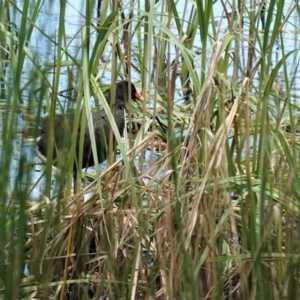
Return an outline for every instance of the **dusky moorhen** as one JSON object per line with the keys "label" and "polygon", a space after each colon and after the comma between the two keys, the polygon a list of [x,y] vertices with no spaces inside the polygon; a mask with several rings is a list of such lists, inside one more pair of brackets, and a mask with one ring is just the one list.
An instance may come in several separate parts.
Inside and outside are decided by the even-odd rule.
{"label": "dusky moorhen", "polygon": [[[71,113],[69,114],[59,114],[55,116],[54,125],[54,139],[53,158],[58,157],[58,164],[62,163],[65,164],[64,160],[68,157],[68,153],[71,143],[72,124],[75,115]],[[117,82],[115,93],[115,121],[120,134],[122,136],[125,125],[124,111],[128,100],[128,95],[131,95],[132,100],[138,100],[142,101],[144,99],[140,93],[136,90],[135,86],[131,82],[131,90],[128,94],[128,81],[124,81]],[[109,120],[104,110],[99,111],[93,111],[92,114],[94,129],[94,133],[98,159],[99,164],[107,159],[107,146],[110,127]],[[95,165],[91,146],[91,139],[87,123],[85,129],[83,145],[82,168],[86,168]],[[37,144],[41,154],[47,157],[47,134],[49,121],[49,117],[48,116],[41,118],[41,136]],[[76,157],[78,160],[79,150],[80,128],[78,128],[76,151]],[[106,97],[107,102],[110,103],[111,97],[111,92],[110,90]],[[60,157],[63,162],[60,162],[59,153],[61,152],[65,152],[66,153]],[[74,164],[74,172],[77,168],[75,162]]]}

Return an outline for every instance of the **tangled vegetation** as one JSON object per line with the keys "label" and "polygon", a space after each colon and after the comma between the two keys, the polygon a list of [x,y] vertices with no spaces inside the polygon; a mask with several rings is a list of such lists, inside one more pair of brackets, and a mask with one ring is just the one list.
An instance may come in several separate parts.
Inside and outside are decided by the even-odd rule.
{"label": "tangled vegetation", "polygon": [[[57,31],[54,36],[48,34],[47,25],[39,26],[38,19],[55,7],[40,0],[17,2],[0,0],[1,106],[0,205],[0,299],[292,299],[299,299],[300,205],[299,158],[300,160],[298,91],[299,41],[298,28],[300,7],[297,1],[187,1],[103,2],[99,18],[95,18],[96,1],[83,1],[79,31],[70,37],[65,20],[70,3],[59,0]],[[95,167],[93,172],[80,171],[81,189],[73,194],[72,165],[63,172],[53,172],[53,161],[49,156],[39,175],[34,171],[37,158],[34,151],[35,145],[24,138],[28,129],[22,119],[24,111],[39,119],[46,111],[50,116],[72,109],[79,114],[91,110],[91,94],[99,106],[104,103],[105,83],[122,79],[131,79],[144,94],[145,103],[128,107],[128,129],[123,140],[116,135],[121,156],[110,155],[104,170]],[[31,47],[37,31],[53,53],[42,63]],[[38,125],[30,126],[32,137],[37,138]],[[39,197],[32,197],[33,190],[39,187]],[[72,42],[80,39],[75,52]],[[67,88],[61,91],[62,80]],[[89,122],[84,117],[79,122]]]}

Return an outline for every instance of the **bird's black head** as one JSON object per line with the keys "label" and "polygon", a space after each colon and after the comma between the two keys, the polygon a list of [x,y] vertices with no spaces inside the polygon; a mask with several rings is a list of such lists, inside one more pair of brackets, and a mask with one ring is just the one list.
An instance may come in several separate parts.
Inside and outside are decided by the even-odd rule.
{"label": "bird's black head", "polygon": [[[128,96],[130,95],[131,99],[136,100],[143,101],[144,99],[142,95],[136,90],[136,88],[133,83],[131,83],[131,87],[129,86],[129,82],[125,80],[117,82],[115,89],[115,103],[117,107],[125,107],[126,104],[128,100]],[[108,92],[107,99],[108,103],[110,103],[111,97],[111,91]],[[130,87],[130,90],[127,89]]]}

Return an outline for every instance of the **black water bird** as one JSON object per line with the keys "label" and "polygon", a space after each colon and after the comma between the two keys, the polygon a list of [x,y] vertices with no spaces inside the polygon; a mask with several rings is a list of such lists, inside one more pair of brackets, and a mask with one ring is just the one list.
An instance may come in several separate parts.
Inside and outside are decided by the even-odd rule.
{"label": "black water bird", "polygon": [[[53,158],[53,159],[58,158],[58,167],[65,163],[69,155],[71,143],[72,126],[74,122],[74,113],[70,113],[66,114],[59,114],[55,115],[54,124]],[[130,88],[128,81],[124,81],[117,82],[115,89],[114,114],[115,121],[120,134],[122,136],[125,125],[125,120],[124,111],[129,97],[134,100],[138,100],[142,101],[144,99],[132,83]],[[92,111],[92,117],[94,129],[93,135],[95,139],[96,149],[99,164],[107,159],[107,152],[110,128],[111,128],[108,116],[104,110]],[[81,166],[83,169],[95,165],[92,149],[90,132],[87,123],[84,130],[83,147]],[[47,157],[47,152],[49,120],[49,116],[45,116],[40,120],[41,136],[37,143],[39,152],[44,156]],[[76,151],[74,167],[74,171],[76,171],[78,163],[80,146],[80,133],[81,129],[79,125],[77,134]],[[111,92],[110,90],[106,97],[108,104],[110,104],[111,98]],[[61,152],[65,155],[60,155]]]}

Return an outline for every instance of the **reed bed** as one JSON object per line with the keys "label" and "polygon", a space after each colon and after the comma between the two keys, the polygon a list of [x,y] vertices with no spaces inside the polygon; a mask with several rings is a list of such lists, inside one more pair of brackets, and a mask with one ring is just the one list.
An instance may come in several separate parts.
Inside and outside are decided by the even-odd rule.
{"label": "reed bed", "polygon": [[[24,0],[22,4],[3,0],[0,4],[1,98],[0,229],[0,299],[299,299],[300,255],[299,238],[300,234],[299,129],[299,107],[297,91],[299,58],[298,26],[299,7],[297,2],[275,1],[212,1],[152,2],[103,2],[96,18],[94,9],[100,5],[93,0],[82,3],[82,23],[77,33],[70,38],[65,23],[69,2],[59,1],[57,30],[54,37],[47,33],[47,24],[37,25],[46,8],[50,10],[55,4]],[[90,95],[109,112],[104,95],[107,85],[103,84],[106,75],[112,83],[121,78],[129,78],[141,89],[146,100],[142,105],[128,105],[128,128],[139,128],[136,134],[128,130],[123,141],[116,129],[113,116],[109,114],[121,155],[118,159],[111,150],[104,172],[97,167],[92,175],[79,170],[80,189],[73,193],[72,171],[78,126],[94,127],[88,117],[91,107]],[[49,128],[53,128],[55,112],[65,113],[72,108],[76,117],[67,164],[54,175],[52,154],[48,153],[46,163],[37,179],[34,168],[37,159],[34,152],[35,144],[28,145],[24,135],[21,112],[31,112],[38,121],[46,111],[51,117]],[[42,63],[32,49],[31,42],[35,31],[42,33],[46,45],[53,49],[52,56]],[[38,199],[32,199],[32,190],[42,182]],[[74,53],[70,43],[79,36],[78,49]],[[38,125],[29,128],[34,139],[38,134]],[[63,94],[60,88],[61,81],[66,81],[67,88]],[[49,149],[53,149],[53,140],[49,136]]]}

